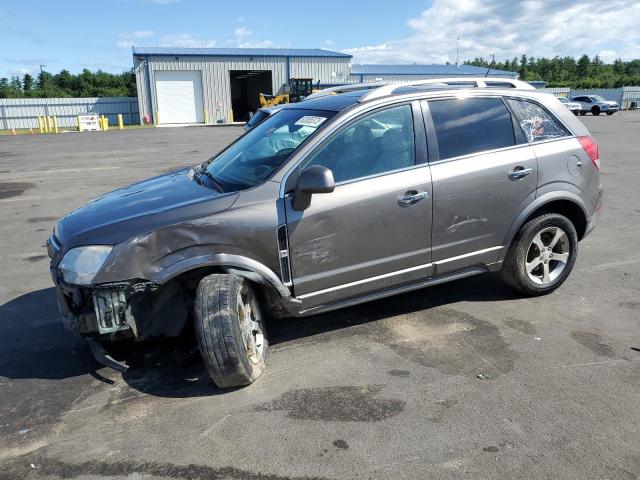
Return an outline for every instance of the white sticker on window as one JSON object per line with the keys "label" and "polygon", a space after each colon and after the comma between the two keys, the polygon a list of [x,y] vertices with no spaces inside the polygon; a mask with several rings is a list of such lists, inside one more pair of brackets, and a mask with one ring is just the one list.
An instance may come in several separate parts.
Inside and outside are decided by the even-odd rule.
{"label": "white sticker on window", "polygon": [[326,119],[326,117],[314,116],[302,116],[299,120],[295,122],[295,125],[312,127],[316,128],[322,124]]}

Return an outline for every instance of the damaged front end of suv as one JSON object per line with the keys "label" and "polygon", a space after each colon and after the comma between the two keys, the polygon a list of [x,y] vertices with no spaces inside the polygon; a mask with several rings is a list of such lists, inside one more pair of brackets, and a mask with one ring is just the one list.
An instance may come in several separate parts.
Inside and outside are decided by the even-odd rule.
{"label": "damaged front end of suv", "polygon": [[122,372],[127,371],[127,365],[112,358],[104,349],[99,340],[116,341],[126,339],[142,340],[162,336],[176,336],[180,334],[188,317],[189,299],[184,293],[186,279],[161,285],[149,280],[138,279],[114,282],[94,283],[95,278],[114,248],[104,245],[74,247],[60,257],[60,244],[54,232],[47,242],[47,250],[52,261],[51,268],[52,280],[56,286],[58,306],[63,326],[78,338],[86,338],[93,354],[100,363]]}

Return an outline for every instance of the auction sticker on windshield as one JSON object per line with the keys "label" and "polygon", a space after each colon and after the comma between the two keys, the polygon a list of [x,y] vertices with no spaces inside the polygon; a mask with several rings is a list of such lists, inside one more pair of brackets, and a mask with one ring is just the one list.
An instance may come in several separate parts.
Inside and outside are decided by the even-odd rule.
{"label": "auction sticker on windshield", "polygon": [[304,116],[295,122],[295,125],[302,126],[307,126],[316,128],[322,124],[326,119],[326,117],[314,116]]}

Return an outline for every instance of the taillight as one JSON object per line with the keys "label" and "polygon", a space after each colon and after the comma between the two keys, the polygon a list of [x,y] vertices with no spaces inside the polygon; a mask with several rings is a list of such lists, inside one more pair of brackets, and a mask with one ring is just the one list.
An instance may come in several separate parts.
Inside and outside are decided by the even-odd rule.
{"label": "taillight", "polygon": [[578,140],[586,153],[589,157],[598,171],[600,170],[600,163],[599,152],[597,143],[593,137],[589,136],[579,136]]}

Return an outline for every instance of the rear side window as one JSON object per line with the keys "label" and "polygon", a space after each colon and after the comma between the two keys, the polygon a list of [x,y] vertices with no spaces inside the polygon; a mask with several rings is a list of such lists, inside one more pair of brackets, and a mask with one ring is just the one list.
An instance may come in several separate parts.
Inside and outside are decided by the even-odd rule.
{"label": "rear side window", "polygon": [[440,159],[445,159],[512,146],[516,143],[511,115],[501,98],[463,98],[429,101],[429,107],[434,124],[438,146]]}
{"label": "rear side window", "polygon": [[565,129],[559,121],[543,108],[535,103],[523,100],[507,99],[506,101],[512,109],[529,143],[554,139],[569,136],[569,132]]}

